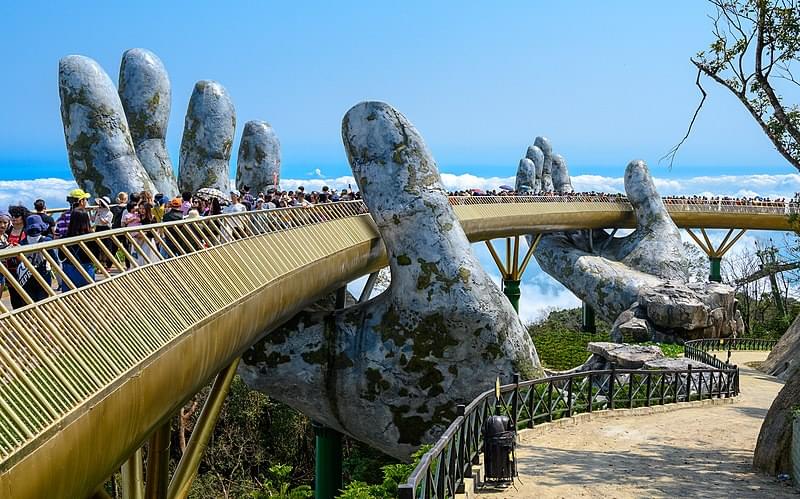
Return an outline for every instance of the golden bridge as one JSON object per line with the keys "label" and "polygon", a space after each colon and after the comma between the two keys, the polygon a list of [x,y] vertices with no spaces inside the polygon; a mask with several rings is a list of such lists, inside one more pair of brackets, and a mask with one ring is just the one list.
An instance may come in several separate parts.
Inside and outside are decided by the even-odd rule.
{"label": "golden bridge", "polygon": [[[13,311],[0,303],[0,497],[26,498],[103,496],[100,486],[119,468],[141,477],[141,447],[149,441],[147,496],[185,497],[241,354],[258,339],[321,297],[387,265],[387,255],[377,229],[363,202],[355,201],[200,218],[121,229],[0,251],[0,260],[13,259],[30,268],[43,259],[70,290],[60,293],[36,271],[30,273],[48,296],[35,302],[8,267],[0,265],[7,287],[20,295],[27,305]],[[509,240],[505,267],[490,244],[490,248],[504,275],[521,274],[536,246],[529,247],[522,266],[518,265],[520,235],[564,230],[634,228],[633,209],[624,198],[597,196],[541,197],[451,197],[451,202],[470,241]],[[798,207],[781,203],[738,204],[733,201],[666,200],[667,209],[679,227],[687,229],[712,258],[721,257],[747,229],[791,231],[789,217]],[[199,425],[170,481],[163,451],[164,433],[177,409],[217,376],[201,418],[211,423]],[[82,249],[98,269],[97,281],[78,288],[59,267],[57,252],[72,262],[86,280],[91,280],[70,249]],[[705,229],[729,229],[723,242],[715,250]],[[96,255],[104,255],[115,267],[108,271]],[[122,251],[130,268],[114,256]],[[702,238],[690,230],[700,229]],[[285,285],[303,281],[303,286]]]}

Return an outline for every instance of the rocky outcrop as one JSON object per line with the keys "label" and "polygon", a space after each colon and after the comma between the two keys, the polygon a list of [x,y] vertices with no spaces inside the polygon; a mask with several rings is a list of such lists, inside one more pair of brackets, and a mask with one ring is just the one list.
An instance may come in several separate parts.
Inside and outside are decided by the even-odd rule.
{"label": "rocky outcrop", "polygon": [[800,405],[800,370],[795,370],[788,379],[771,406],[762,425],[758,438],[755,451],[753,464],[755,468],[773,476],[780,474],[789,474],[791,470],[791,446],[792,442],[794,413]]}
{"label": "rocky outcrop", "polygon": [[607,342],[591,342],[587,345],[587,349],[591,354],[587,360],[579,366],[567,371],[549,371],[549,375],[557,375],[598,370],[608,370],[614,367],[620,369],[646,369],[669,370],[687,370],[690,366],[694,369],[709,369],[713,367],[704,363],[685,358],[667,358],[658,346],[652,345],[642,345]]}
{"label": "rocky outcrop", "polygon": [[204,80],[196,83],[188,106],[180,152],[178,185],[181,191],[194,192],[202,187],[215,188],[225,192],[230,191],[230,159],[234,137],[236,122],[235,110],[232,100],[223,86],[217,82]]}
{"label": "rocky outcrop", "polygon": [[742,318],[736,307],[735,298],[729,286],[717,283],[696,283],[684,284],[676,282],[665,282],[654,287],[642,290],[633,306],[619,316],[613,325],[611,336],[614,341],[619,341],[624,337],[632,337],[637,340],[645,341],[650,340],[664,341],[727,337],[744,330]]}
{"label": "rocky outcrop", "polygon": [[156,191],[164,194],[170,199],[179,194],[171,160],[168,154],[165,141],[171,106],[171,98],[170,83],[167,72],[161,60],[153,53],[145,49],[135,48],[127,51],[123,54],[119,76],[119,94],[128,122],[136,154],[155,187]]}
{"label": "rocky outcrop", "polygon": [[[719,283],[688,284],[683,269],[684,255],[679,230],[670,217],[656,188],[646,164],[642,161],[632,161],[626,168],[624,180],[627,196],[633,208],[636,221],[636,231],[624,237],[614,238],[602,230],[549,234],[543,236],[535,254],[540,267],[592,307],[600,317],[614,324],[612,339],[619,342],[626,333],[638,340],[681,341],[703,337],[724,337],[743,331],[743,324],[735,303],[735,289]],[[564,181],[569,178],[565,159],[556,159],[554,191],[567,192],[573,188]],[[537,137],[537,144],[544,152],[545,164],[560,156],[553,154],[548,140]]]}
{"label": "rocky outcrop", "polygon": [[773,348],[766,360],[760,367],[761,371],[785,380],[800,371],[800,316],[798,316]]}
{"label": "rocky outcrop", "polygon": [[274,129],[265,121],[248,121],[244,126],[238,154],[237,164],[236,187],[247,185],[256,193],[265,192],[271,188],[277,188],[280,178],[280,166],[281,162],[280,143]]}
{"label": "rocky outcrop", "polygon": [[118,191],[135,192],[154,189],[153,183],[136,155],[127,120],[118,94],[110,78],[94,60],[83,56],[71,55],[59,60],[59,92],[61,103],[61,113],[70,166],[76,181],[81,188],[93,195],[115,197]]}
{"label": "rocky outcrop", "polygon": [[543,375],[530,336],[510,304],[480,265],[450,205],[435,162],[415,127],[401,114],[383,102],[364,102],[353,107],[344,117],[342,128],[343,140],[354,175],[387,250],[392,277],[388,290],[371,300],[335,313],[299,315],[284,327],[271,333],[244,355],[239,372],[248,385],[286,403],[318,421],[396,457],[405,458],[423,442],[433,441],[455,417],[456,404],[469,402],[497,377],[510,381],[513,372],[520,372],[525,379]]}
{"label": "rocky outcrop", "polygon": [[604,342],[590,342],[587,347],[588,351],[603,358],[609,363],[615,363],[619,368],[628,369],[637,369],[642,367],[646,362],[664,358],[664,354],[659,347],[648,345],[633,345]]}

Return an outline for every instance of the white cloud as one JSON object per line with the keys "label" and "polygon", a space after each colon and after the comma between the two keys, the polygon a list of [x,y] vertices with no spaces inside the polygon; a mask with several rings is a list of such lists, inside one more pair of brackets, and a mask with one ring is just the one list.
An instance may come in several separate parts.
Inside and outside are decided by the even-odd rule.
{"label": "white cloud", "polygon": [[43,198],[49,208],[62,207],[66,205],[66,196],[69,191],[76,188],[77,184],[72,180],[53,178],[44,178],[46,179],[4,181],[0,181],[0,210],[7,210],[8,206],[21,204],[30,208],[36,199]]}

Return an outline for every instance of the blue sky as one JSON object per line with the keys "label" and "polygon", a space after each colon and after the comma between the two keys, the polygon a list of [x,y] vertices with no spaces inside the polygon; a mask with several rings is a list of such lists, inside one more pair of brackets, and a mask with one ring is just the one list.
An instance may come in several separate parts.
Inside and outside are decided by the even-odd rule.
{"label": "blue sky", "polygon": [[228,88],[235,102],[240,126],[249,119],[265,119],[273,125],[283,142],[284,177],[305,178],[318,167],[325,176],[349,175],[339,133],[341,116],[355,103],[368,98],[388,101],[406,114],[423,134],[444,172],[507,176],[535,135],[546,134],[569,160],[573,173],[618,176],[630,158],[646,158],[657,176],[678,178],[706,174],[793,173],[734,98],[709,82],[710,99],[672,171],[656,162],[683,134],[698,98],[689,57],[707,46],[711,35],[706,1],[680,0],[669,2],[614,1],[602,2],[507,2],[490,6],[484,2],[284,2],[2,2],[1,10],[0,53],[5,64],[0,89],[4,97],[0,112],[0,179],[68,176],[57,89],[57,59],[73,52],[93,57],[116,81],[121,53],[131,47],[145,47],[159,54],[171,75],[173,104],[167,144],[176,161],[186,105],[195,80],[216,79]]}

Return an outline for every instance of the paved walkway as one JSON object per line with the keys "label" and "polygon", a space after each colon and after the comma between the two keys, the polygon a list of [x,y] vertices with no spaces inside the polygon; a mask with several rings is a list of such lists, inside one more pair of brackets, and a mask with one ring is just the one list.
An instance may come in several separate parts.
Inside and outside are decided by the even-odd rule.
{"label": "paved walkway", "polygon": [[732,361],[741,367],[741,397],[734,404],[682,409],[671,412],[594,420],[537,434],[524,435],[516,453],[520,478],[516,483],[516,489],[482,490],[478,496],[488,498],[568,498],[709,497],[734,498],[799,497],[794,489],[771,478],[760,475],[751,470],[752,457],[761,424],[772,401],[782,387],[782,382],[744,366],[749,362],[765,360],[766,352],[740,352],[733,355]]}

